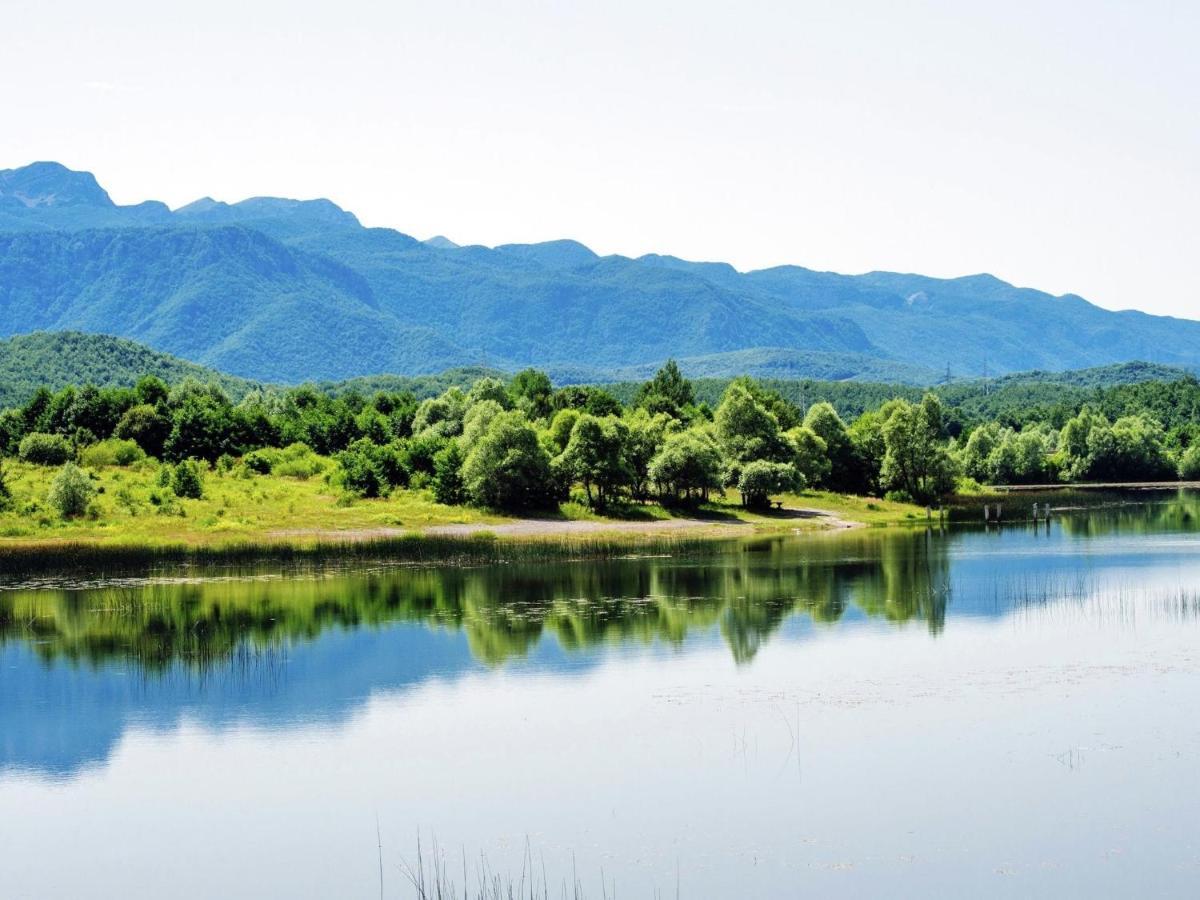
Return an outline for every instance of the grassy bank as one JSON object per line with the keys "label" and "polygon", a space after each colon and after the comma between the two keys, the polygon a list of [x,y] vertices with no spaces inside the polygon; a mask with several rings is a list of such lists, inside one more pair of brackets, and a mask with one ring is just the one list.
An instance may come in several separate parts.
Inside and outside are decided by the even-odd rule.
{"label": "grassy bank", "polygon": [[[627,504],[602,515],[579,503],[565,503],[558,511],[537,516],[537,535],[495,537],[486,533],[495,528],[502,534],[523,522],[469,507],[437,504],[425,490],[396,490],[387,499],[349,499],[318,474],[307,478],[212,471],[203,474],[203,496],[199,499],[180,498],[159,482],[160,468],[154,463],[86,468],[95,493],[87,515],[64,520],[46,502],[55,468],[10,462],[5,466],[11,499],[0,515],[0,558],[7,568],[20,570],[119,565],[123,567],[163,563],[378,557],[415,562],[435,561],[489,562],[505,558],[597,557],[666,545],[676,549],[685,541],[771,531],[818,530],[854,524],[878,526],[924,521],[924,511],[908,504],[815,491],[780,497],[785,509],[757,512],[743,509],[732,491],[698,507],[669,509],[657,504]],[[455,535],[425,533],[430,529],[451,526],[472,532]],[[588,523],[587,534],[566,523]]]}

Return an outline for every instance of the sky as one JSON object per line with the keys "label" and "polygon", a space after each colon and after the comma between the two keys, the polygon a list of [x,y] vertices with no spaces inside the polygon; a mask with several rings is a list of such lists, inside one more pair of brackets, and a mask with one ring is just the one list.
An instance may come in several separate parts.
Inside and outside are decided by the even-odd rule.
{"label": "sky", "polygon": [[947,276],[989,272],[1020,285],[1084,296],[1101,305],[1200,318],[1200,2],[754,2],[414,2],[219,0],[184,5],[138,0],[4,0],[5,46],[0,58],[0,169],[50,158],[94,173],[119,204],[159,198],[174,207],[206,195],[231,202],[252,195],[330,198],[369,224],[483,245],[574,237],[602,253],[668,253],[691,259],[727,261],[744,270],[785,263],[850,273],[881,269]]}

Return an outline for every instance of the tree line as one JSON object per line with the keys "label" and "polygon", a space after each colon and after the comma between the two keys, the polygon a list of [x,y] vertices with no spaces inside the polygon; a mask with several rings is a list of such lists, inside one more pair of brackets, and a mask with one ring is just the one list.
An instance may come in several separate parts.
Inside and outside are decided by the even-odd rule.
{"label": "tree line", "polygon": [[894,397],[846,422],[828,401],[802,408],[771,388],[745,376],[729,383],[715,408],[697,400],[694,386],[671,360],[624,403],[599,386],[554,387],[545,374],[530,368],[505,381],[489,376],[421,401],[408,390],[331,395],[310,387],[250,392],[235,404],[219,386],[187,380],[173,387],[146,376],[132,388],[67,387],[55,392],[39,389],[26,404],[0,413],[0,453],[40,465],[127,464],[148,456],[173,466],[163,474],[164,487],[178,483],[180,496],[198,496],[198,473],[206,466],[236,467],[247,474],[313,475],[323,470],[312,457],[333,457],[337,463],[325,475],[347,494],[376,498],[402,488],[430,488],[437,501],[506,510],[547,509],[573,496],[601,511],[626,502],[696,503],[725,488],[735,488],[746,506],[765,507],[772,496],[812,488],[935,504],[970,480],[991,485],[1072,481],[1137,481],[1200,477],[1200,449],[1195,418],[1165,428],[1153,412],[1155,401],[1173,386],[1138,385],[1146,410],[1111,419],[1100,406],[1085,404],[1064,420],[988,421],[966,428],[933,392],[916,399]]}

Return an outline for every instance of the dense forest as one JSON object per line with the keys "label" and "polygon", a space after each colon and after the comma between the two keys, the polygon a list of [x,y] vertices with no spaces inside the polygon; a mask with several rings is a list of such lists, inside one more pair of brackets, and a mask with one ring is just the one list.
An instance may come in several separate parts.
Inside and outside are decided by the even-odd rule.
{"label": "dense forest", "polygon": [[[826,400],[803,407],[769,385],[745,377],[728,382],[716,404],[698,398],[696,388],[671,361],[624,400],[600,386],[553,386],[548,376],[531,368],[505,381],[490,376],[421,400],[411,391],[344,392],[337,395],[310,387],[248,391],[236,403],[219,385],[188,379],[172,387],[150,375],[130,387],[99,388],[89,385],[39,390],[24,404],[0,413],[0,451],[31,465],[61,467],[48,502],[66,517],[87,512],[88,486],[82,467],[162,462],[161,486],[180,497],[200,497],[207,467],[257,476],[325,477],[346,496],[379,497],[406,488],[429,489],[437,502],[508,511],[549,509],[573,496],[599,511],[630,502],[695,503],[722,489],[737,489],[744,505],[763,508],[773,496],[810,487],[931,504],[979,484],[1144,481],[1200,478],[1200,383],[1191,378],[1087,388],[1079,396],[989,410],[987,418],[962,405],[952,408],[938,393],[888,397],[848,421]],[[8,494],[0,474],[0,502]]]}

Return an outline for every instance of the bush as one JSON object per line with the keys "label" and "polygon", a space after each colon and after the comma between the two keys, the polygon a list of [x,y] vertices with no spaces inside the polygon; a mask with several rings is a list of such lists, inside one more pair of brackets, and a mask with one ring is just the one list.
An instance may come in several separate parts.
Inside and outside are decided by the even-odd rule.
{"label": "bush", "polygon": [[280,476],[307,479],[321,473],[327,466],[327,461],[318,455],[307,445],[303,443],[294,443],[278,452],[274,462],[274,473]]}
{"label": "bush", "polygon": [[94,467],[107,466],[118,466],[125,467],[141,461],[146,457],[145,452],[133,440],[124,440],[112,438],[86,447],[80,451],[80,461],[85,465]]}
{"label": "bush", "polygon": [[342,486],[350,493],[367,498],[380,497],[387,493],[388,485],[379,457],[379,447],[367,439],[361,439],[354,442],[337,456]]}
{"label": "bush", "polygon": [[67,462],[53,479],[48,496],[48,503],[64,519],[74,518],[83,515],[87,512],[95,491],[88,478],[80,468],[73,463]]}
{"label": "bush", "polygon": [[178,463],[171,471],[170,486],[175,495],[180,498],[199,499],[203,498],[203,488],[200,465],[194,460],[189,459]]}
{"label": "bush", "polygon": [[272,454],[264,450],[258,450],[247,454],[243,457],[242,462],[246,469],[256,474],[262,475],[266,475],[272,472],[274,464]]}
{"label": "bush", "polygon": [[60,435],[34,432],[29,434],[20,442],[18,453],[21,460],[38,465],[54,466],[66,463],[72,457],[72,451],[69,443]]}

